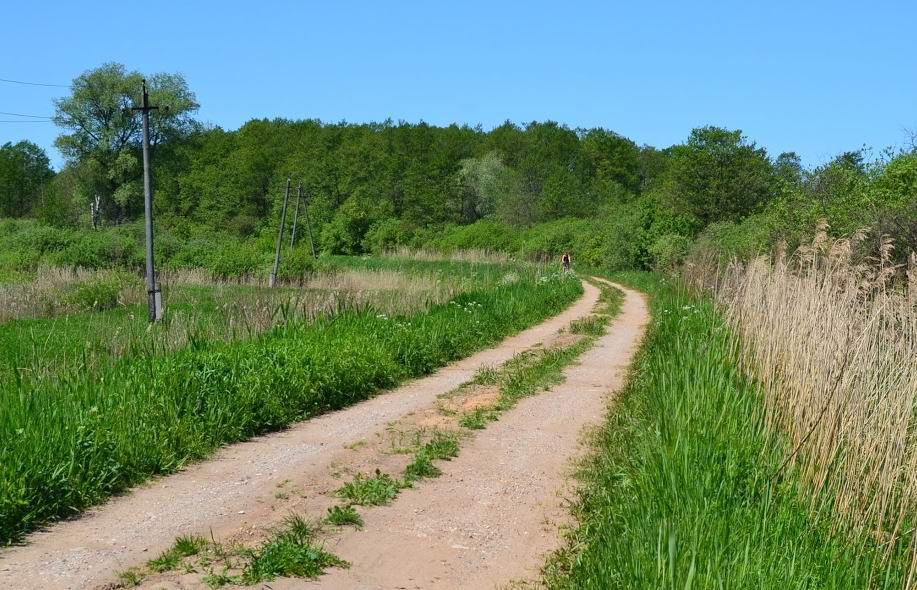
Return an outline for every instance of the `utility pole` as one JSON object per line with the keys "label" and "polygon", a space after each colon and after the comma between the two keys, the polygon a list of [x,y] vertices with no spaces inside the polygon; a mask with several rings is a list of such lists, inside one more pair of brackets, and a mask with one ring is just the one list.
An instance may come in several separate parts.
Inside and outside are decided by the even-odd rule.
{"label": "utility pole", "polygon": [[317,256],[314,244],[312,231],[310,218],[309,213],[309,199],[307,196],[305,199],[305,206],[304,210],[310,244],[312,255],[314,259],[318,257]]}
{"label": "utility pole", "polygon": [[287,179],[284,201],[282,207],[281,217],[279,229],[274,262],[269,281],[269,287],[273,288],[275,286],[279,267],[285,222],[285,218],[290,191],[291,179]]}
{"label": "utility pole", "polygon": [[295,245],[295,241],[299,209],[302,198],[302,187],[301,183],[298,183],[297,190],[297,195],[296,206],[294,210],[294,218],[291,236],[290,246],[292,249]]}
{"label": "utility pole", "polygon": [[152,188],[149,139],[149,111],[158,109],[158,107],[149,105],[149,99],[145,80],[142,80],[142,99],[141,106],[132,108],[142,112],[142,139],[144,198],[146,234],[146,268],[149,311],[149,322],[157,322],[163,320],[163,310],[160,290],[156,279],[154,261],[152,203]]}

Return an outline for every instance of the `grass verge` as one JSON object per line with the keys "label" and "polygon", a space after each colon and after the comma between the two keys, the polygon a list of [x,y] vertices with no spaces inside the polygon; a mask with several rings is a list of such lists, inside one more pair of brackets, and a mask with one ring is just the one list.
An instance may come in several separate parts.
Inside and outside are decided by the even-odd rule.
{"label": "grass verge", "polygon": [[368,310],[353,310],[309,324],[288,322],[249,342],[194,344],[176,353],[127,358],[94,375],[76,373],[52,382],[0,381],[0,540],[0,544],[14,542],[42,523],[76,513],[150,477],[171,472],[206,456],[221,445],[242,440],[363,400],[408,378],[424,375],[451,361],[474,352],[560,311],[583,292],[578,280],[521,270],[517,280],[463,293],[449,302],[412,315],[391,317]]}
{"label": "grass verge", "polygon": [[603,429],[594,439],[595,451],[580,473],[582,488],[574,511],[579,523],[567,546],[546,565],[544,580],[548,588],[605,589],[687,589],[754,588],[763,590],[894,588],[904,587],[907,558],[893,555],[886,561],[872,538],[855,538],[833,528],[828,513],[812,514],[800,491],[798,474],[791,469],[777,474],[788,445],[764,431],[760,394],[755,384],[742,375],[737,362],[737,341],[710,301],[691,297],[688,293],[650,274],[628,274],[614,278],[652,294],[652,323],[627,388],[618,397]]}

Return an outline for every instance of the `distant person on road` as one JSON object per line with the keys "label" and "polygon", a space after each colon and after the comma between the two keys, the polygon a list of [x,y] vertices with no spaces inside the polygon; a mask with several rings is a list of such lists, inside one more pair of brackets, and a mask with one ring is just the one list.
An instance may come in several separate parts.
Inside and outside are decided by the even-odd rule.
{"label": "distant person on road", "polygon": [[569,253],[564,253],[562,256],[562,267],[564,272],[569,272],[571,263],[570,257]]}

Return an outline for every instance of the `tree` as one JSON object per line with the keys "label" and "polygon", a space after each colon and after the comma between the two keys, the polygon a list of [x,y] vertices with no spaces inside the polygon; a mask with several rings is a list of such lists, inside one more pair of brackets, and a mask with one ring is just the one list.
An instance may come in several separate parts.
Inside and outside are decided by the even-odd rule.
{"label": "tree", "polygon": [[628,194],[632,195],[640,190],[640,151],[634,142],[606,129],[591,129],[581,133],[580,148],[577,168],[584,186],[587,186],[591,201],[596,205],[613,201],[620,201],[622,197]]}
{"label": "tree", "polygon": [[506,168],[499,155],[492,151],[479,158],[467,158],[461,161],[456,179],[461,200],[460,209],[461,223],[471,223],[494,212],[499,199],[502,186],[502,179],[506,172]]}
{"label": "tree", "polygon": [[[122,218],[141,210],[142,196],[140,157],[141,123],[140,114],[132,109],[138,103],[143,76],[135,71],[127,72],[122,64],[110,63],[84,73],[73,81],[71,95],[56,101],[55,123],[66,131],[54,142],[70,165],[82,167],[78,189],[82,200],[87,201],[97,195],[101,197],[103,213],[110,218]],[[151,103],[160,108],[150,119],[150,140],[153,147],[185,135],[197,127],[191,115],[199,108],[194,95],[189,89],[183,77],[177,74],[155,74],[147,79]]]}
{"label": "tree", "polygon": [[777,158],[774,164],[775,175],[780,182],[789,187],[798,187],[802,184],[803,178],[803,170],[800,156],[795,152],[783,152]]}
{"label": "tree", "polygon": [[695,233],[712,222],[722,220],[737,221],[758,210],[774,196],[775,186],[773,170],[765,150],[747,141],[740,131],[732,131],[715,127],[706,127],[693,130],[686,144],[672,148],[665,185],[670,200],[677,213],[691,218]]}
{"label": "tree", "polygon": [[540,221],[548,221],[565,217],[584,217],[590,213],[590,208],[583,198],[583,193],[579,178],[570,169],[558,167],[546,178],[542,190],[542,194],[538,204],[538,215]]}
{"label": "tree", "polygon": [[0,146],[0,216],[11,217],[22,217],[32,212],[43,188],[52,178],[54,174],[50,167],[50,162],[44,151],[37,145],[28,141],[21,141],[15,144],[9,142]]}

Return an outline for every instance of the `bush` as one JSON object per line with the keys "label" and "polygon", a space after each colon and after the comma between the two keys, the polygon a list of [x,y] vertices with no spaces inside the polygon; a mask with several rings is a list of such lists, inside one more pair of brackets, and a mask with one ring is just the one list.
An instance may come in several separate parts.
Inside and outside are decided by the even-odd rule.
{"label": "bush", "polygon": [[72,284],[64,296],[64,303],[72,305],[84,311],[98,311],[117,307],[121,302],[121,294],[123,289],[133,282],[138,282],[137,278],[121,272],[108,272],[100,274],[85,282]]}
{"label": "bush", "polygon": [[687,254],[690,244],[690,240],[686,237],[676,234],[664,234],[655,241],[650,248],[650,254],[652,255],[654,267],[658,270],[665,271],[672,271],[682,264]]}
{"label": "bush", "polygon": [[73,234],[73,239],[65,246],[47,255],[44,259],[53,266],[92,268],[96,269],[113,267],[132,268],[138,268],[142,267],[144,259],[143,249],[140,243],[130,237],[112,232],[82,232]]}
{"label": "bush", "polygon": [[404,224],[396,218],[389,218],[374,224],[368,231],[363,240],[363,249],[365,251],[377,254],[392,250],[408,241],[407,237],[408,233],[405,229]]}
{"label": "bush", "polygon": [[224,243],[206,258],[206,266],[216,278],[240,278],[254,275],[262,267],[264,258],[252,244],[248,242]]}
{"label": "bush", "polygon": [[472,224],[463,226],[447,226],[433,243],[436,248],[446,252],[474,249],[503,251],[513,253],[519,251],[519,230],[500,221],[493,219],[482,219]]}
{"label": "bush", "polygon": [[316,262],[311,253],[311,250],[308,244],[301,244],[294,249],[285,251],[281,259],[281,263],[278,270],[278,277],[286,281],[301,283],[306,275],[313,273],[316,267]]}

